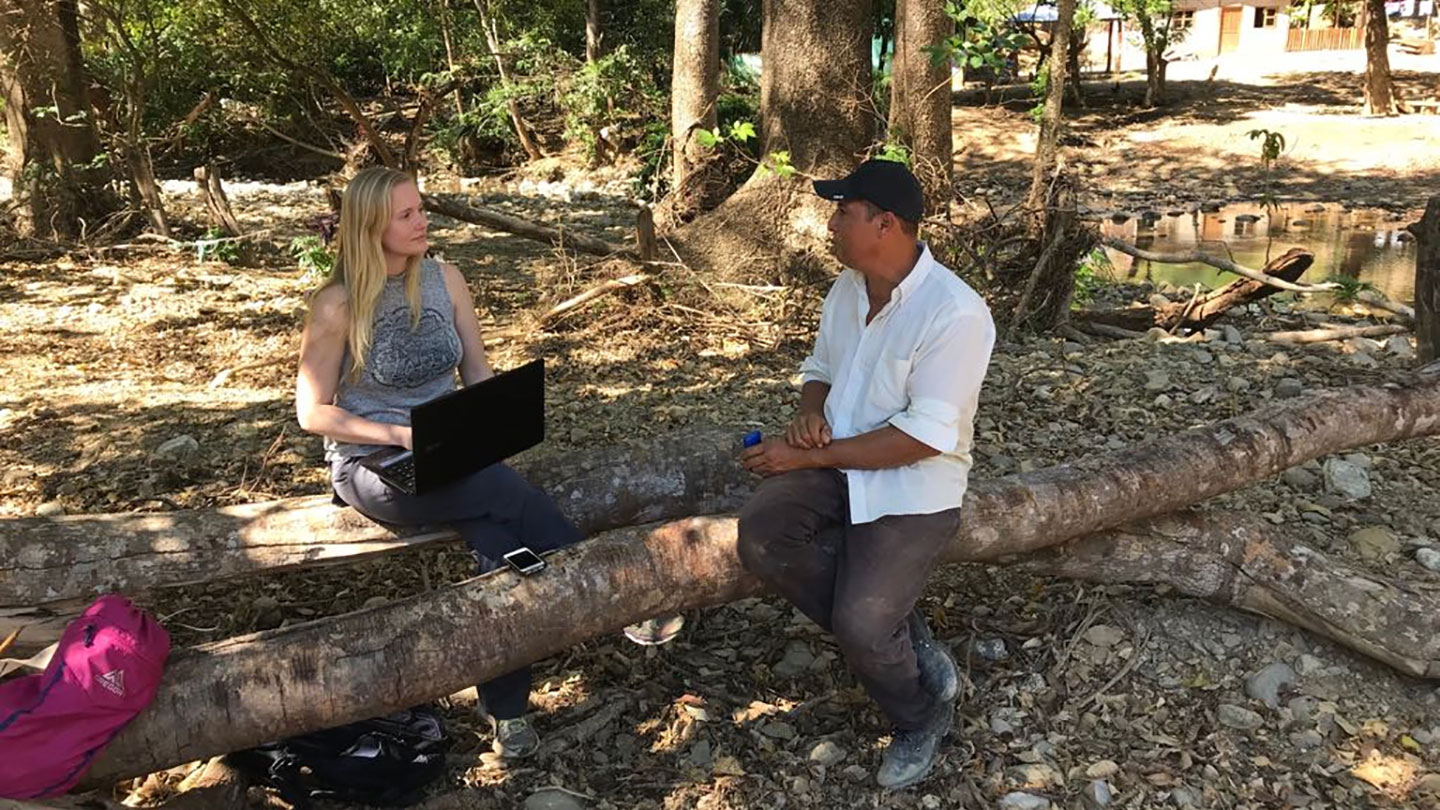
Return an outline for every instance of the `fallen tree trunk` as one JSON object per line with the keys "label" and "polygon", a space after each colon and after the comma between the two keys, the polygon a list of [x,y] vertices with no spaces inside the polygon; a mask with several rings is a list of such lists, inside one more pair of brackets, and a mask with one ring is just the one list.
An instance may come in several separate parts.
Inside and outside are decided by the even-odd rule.
{"label": "fallen tree trunk", "polygon": [[[504,571],[375,608],[198,647],[175,655],[153,704],[119,734],[90,772],[90,782],[112,780],[388,711],[441,696],[547,656],[641,618],[724,603],[759,592],[759,583],[740,569],[735,553],[735,520],[716,516],[617,530],[555,555],[545,574],[522,579]],[[1029,553],[1114,526],[1160,515],[1269,477],[1290,466],[1343,449],[1440,432],[1440,365],[1432,365],[1407,382],[1383,387],[1361,386],[1324,392],[1078,464],[976,483],[966,497],[961,532],[942,557],[947,561],[988,561]],[[486,644],[474,643],[476,627],[486,627]]]}
{"label": "fallen tree trunk", "polygon": [[425,193],[422,198],[428,211],[462,221],[513,234],[531,240],[584,253],[601,256],[630,256],[635,252],[629,248],[577,233],[568,233],[497,212]]}
{"label": "fallen tree trunk", "polygon": [[1267,616],[1321,635],[1415,677],[1440,679],[1440,593],[1399,587],[1394,582],[1337,561],[1286,536],[1281,528],[1259,519],[1243,515],[1183,512],[1091,535],[1016,561],[1016,566],[1036,573],[1108,583],[1121,582],[1168,584],[1184,594]]}
{"label": "fallen tree trunk", "polygon": [[[18,627],[23,631],[11,654],[23,657],[56,640],[64,625],[98,593],[109,591],[138,592],[152,587],[210,581],[267,570],[350,560],[455,536],[445,527],[388,528],[369,521],[352,510],[334,506],[328,497],[310,497],[210,510],[9,519],[0,523],[0,639]],[[737,508],[754,483],[735,463],[736,435],[724,430],[698,430],[639,442],[620,448],[527,454],[516,460],[515,468],[558,501],[564,511],[587,535],[612,528]]]}
{"label": "fallen tree trunk", "polygon": [[1337,284],[1329,282],[1313,285],[1303,285],[1269,276],[1260,271],[1240,265],[1225,257],[1215,256],[1195,249],[1178,253],[1162,253],[1141,249],[1115,237],[1102,236],[1100,241],[1104,245],[1136,258],[1159,263],[1179,264],[1202,263],[1278,289],[1299,292],[1319,292],[1337,288]]}
{"label": "fallen tree trunk", "polygon": [[[1140,332],[1156,327],[1171,331],[1180,328],[1195,330],[1209,327],[1231,308],[1255,302],[1281,291],[1277,287],[1247,278],[1243,278],[1202,296],[1182,302],[1171,302],[1162,306],[1145,306],[1103,310],[1083,310],[1072,314],[1075,320]],[[1269,277],[1291,282],[1297,281],[1313,264],[1314,255],[1297,247],[1270,261],[1260,272]]]}
{"label": "fallen tree trunk", "polygon": [[1267,341],[1289,344],[1305,344],[1343,340],[1359,337],[1380,337],[1404,333],[1411,331],[1410,327],[1402,324],[1382,324],[1380,325],[1330,325],[1312,329],[1275,332],[1266,336]]}

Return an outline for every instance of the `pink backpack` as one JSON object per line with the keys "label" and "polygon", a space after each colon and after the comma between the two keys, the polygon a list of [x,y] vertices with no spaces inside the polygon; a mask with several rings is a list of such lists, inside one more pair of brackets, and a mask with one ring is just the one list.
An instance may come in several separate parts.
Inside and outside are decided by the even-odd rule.
{"label": "pink backpack", "polygon": [[149,703],[157,690],[170,647],[168,633],[150,616],[119,595],[105,595],[67,626],[45,671],[0,683],[0,797],[19,799],[38,798],[65,793],[81,779],[91,762],[116,733]]}

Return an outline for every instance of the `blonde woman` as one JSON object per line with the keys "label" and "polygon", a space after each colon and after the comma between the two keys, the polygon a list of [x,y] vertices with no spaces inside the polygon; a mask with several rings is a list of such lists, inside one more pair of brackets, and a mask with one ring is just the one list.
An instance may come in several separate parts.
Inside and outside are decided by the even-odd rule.
{"label": "blonde woman", "polygon": [[[427,222],[417,187],[410,175],[383,167],[360,171],[345,189],[337,235],[337,259],[333,276],[315,294],[302,340],[296,392],[297,415],[302,429],[323,436],[335,494],[370,519],[395,525],[449,523],[465,539],[482,573],[499,567],[502,555],[522,545],[543,552],[578,542],[582,536],[546,495],[528,484],[504,464],[495,464],[437,491],[416,497],[392,488],[358,463],[362,457],[384,446],[411,447],[410,408],[455,389],[458,379],[467,386],[492,376],[468,288],[457,268],[427,258]],[[495,733],[494,750],[514,759],[532,754],[539,745],[538,736],[525,718],[532,674],[527,666],[479,686],[483,706]]]}

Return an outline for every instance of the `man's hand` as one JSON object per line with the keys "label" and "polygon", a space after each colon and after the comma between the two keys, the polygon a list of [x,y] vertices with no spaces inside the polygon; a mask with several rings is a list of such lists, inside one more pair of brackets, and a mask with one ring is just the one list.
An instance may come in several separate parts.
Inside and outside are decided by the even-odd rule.
{"label": "man's hand", "polygon": [[748,470],[764,477],[768,477],[789,471],[816,466],[814,462],[813,451],[792,446],[785,441],[774,439],[768,439],[759,444],[744,450],[741,456],[742,465]]}
{"label": "man's hand", "polygon": [[823,447],[829,444],[832,439],[831,429],[822,413],[801,411],[786,428],[786,441],[792,448],[811,449]]}

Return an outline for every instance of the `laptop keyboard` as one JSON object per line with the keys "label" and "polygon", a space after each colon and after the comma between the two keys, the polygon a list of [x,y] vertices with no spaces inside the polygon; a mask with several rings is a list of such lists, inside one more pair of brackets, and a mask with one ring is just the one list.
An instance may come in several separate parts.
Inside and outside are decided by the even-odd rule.
{"label": "laptop keyboard", "polygon": [[385,477],[391,480],[407,492],[415,492],[415,463],[413,455],[409,455],[404,458],[393,463],[385,465],[383,469]]}

